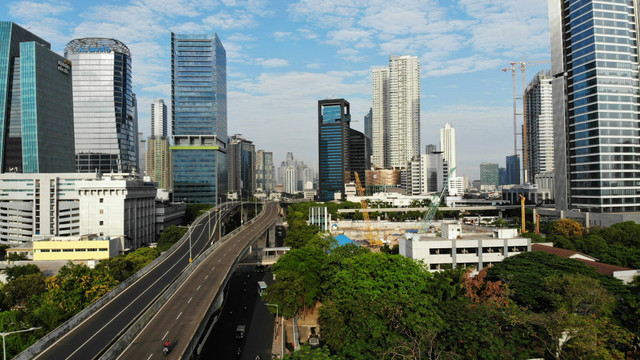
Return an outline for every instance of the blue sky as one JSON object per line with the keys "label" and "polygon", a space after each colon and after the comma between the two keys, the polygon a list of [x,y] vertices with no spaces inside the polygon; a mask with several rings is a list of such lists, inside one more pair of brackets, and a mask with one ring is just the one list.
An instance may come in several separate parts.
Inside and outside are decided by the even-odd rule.
{"label": "blue sky", "polygon": [[[480,161],[489,161],[505,165],[505,156],[513,153],[512,81],[510,72],[501,72],[512,61],[549,60],[549,30],[546,0],[300,0],[296,1],[236,0],[178,0],[6,1],[1,6],[8,20],[16,22],[50,42],[53,50],[62,54],[65,45],[72,39],[84,37],[105,37],[119,39],[132,51],[134,90],[138,96],[140,130],[148,135],[150,131],[150,105],[154,98],[164,98],[170,105],[170,33],[217,33],[227,51],[228,115],[229,135],[239,133],[255,142],[256,148],[273,152],[277,167],[289,151],[296,158],[317,169],[317,100],[327,98],[344,98],[350,101],[354,128],[363,131],[363,117],[371,105],[371,68],[388,65],[389,54],[419,56],[421,64],[421,152],[428,143],[439,144],[439,130],[448,121],[457,129],[458,175],[467,175],[472,179],[478,178]],[[545,64],[527,68],[527,82],[540,70],[545,69]],[[521,88],[519,71],[517,89]]]}

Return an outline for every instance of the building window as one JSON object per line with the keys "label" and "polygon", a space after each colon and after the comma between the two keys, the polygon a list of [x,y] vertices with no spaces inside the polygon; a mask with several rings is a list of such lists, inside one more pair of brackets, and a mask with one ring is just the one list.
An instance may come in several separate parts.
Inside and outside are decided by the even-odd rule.
{"label": "building window", "polygon": [[104,210],[102,209],[100,209],[99,212],[100,214],[104,214]]}
{"label": "building window", "polygon": [[99,201],[101,203],[105,202],[104,201],[104,198],[100,198]]}
{"label": "building window", "polygon": [[100,221],[99,224],[101,227],[103,225],[103,221]]}

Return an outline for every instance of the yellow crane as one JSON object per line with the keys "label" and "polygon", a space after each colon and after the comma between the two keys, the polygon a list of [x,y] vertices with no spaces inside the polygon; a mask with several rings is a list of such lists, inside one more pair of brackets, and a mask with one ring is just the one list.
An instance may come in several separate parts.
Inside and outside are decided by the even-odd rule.
{"label": "yellow crane", "polygon": [[527,232],[526,230],[525,221],[526,223],[525,214],[525,202],[526,198],[522,195],[521,194],[519,195],[521,202],[521,223],[522,221],[521,229],[521,233],[523,234]]}
{"label": "yellow crane", "polygon": [[[366,238],[372,246],[377,246],[382,245],[382,242],[376,239],[370,225],[370,219],[368,211],[362,211],[363,218],[367,226]],[[357,172],[354,172],[355,176],[357,197],[361,197],[361,209],[368,210],[368,203],[364,196],[365,196],[364,189],[361,184],[359,176]]]}

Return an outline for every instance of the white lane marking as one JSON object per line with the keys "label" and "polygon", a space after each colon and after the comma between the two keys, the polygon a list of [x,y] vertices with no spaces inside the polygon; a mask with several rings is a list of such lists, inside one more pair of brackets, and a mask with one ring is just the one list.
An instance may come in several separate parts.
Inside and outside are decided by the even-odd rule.
{"label": "white lane marking", "polygon": [[179,312],[181,313],[176,317],[176,320],[178,320],[180,316],[181,316],[183,312]]}
{"label": "white lane marking", "polygon": [[150,354],[148,358],[146,359],[148,360],[152,358],[153,354],[154,353]]}
{"label": "white lane marking", "polygon": [[167,331],[163,337],[162,340],[164,340],[167,336],[169,333],[169,331]]}
{"label": "white lane marking", "polygon": [[215,267],[214,265],[211,269],[212,272],[215,268]]}
{"label": "white lane marking", "polygon": [[188,304],[191,302],[192,298],[192,297],[188,300]]}
{"label": "white lane marking", "polygon": [[201,286],[200,284],[196,290],[197,292],[201,287]]}
{"label": "white lane marking", "polygon": [[221,259],[218,259],[218,263],[222,262],[221,261]]}
{"label": "white lane marking", "polygon": [[206,275],[205,280],[207,279],[209,275]]}

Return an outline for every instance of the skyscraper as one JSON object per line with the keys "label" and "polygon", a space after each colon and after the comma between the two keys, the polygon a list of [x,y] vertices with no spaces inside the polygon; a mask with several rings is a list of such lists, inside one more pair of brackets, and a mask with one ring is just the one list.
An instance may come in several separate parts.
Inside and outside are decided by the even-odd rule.
{"label": "skyscraper", "polygon": [[577,209],[603,213],[632,212],[640,211],[640,175],[637,169],[640,163],[637,151],[640,140],[640,122],[638,74],[638,1],[570,0],[549,0],[554,125],[555,197],[557,210]]}
{"label": "skyscraper", "polygon": [[229,139],[228,146],[228,191],[232,193],[236,193],[245,198],[252,196],[255,192],[256,188],[256,162],[255,147],[253,143],[239,134],[235,134]]}
{"label": "skyscraper", "polygon": [[[457,165],[456,148],[455,128],[452,127],[450,123],[445,123],[445,127],[440,130],[440,149],[443,153],[443,157],[449,168],[450,169],[456,168]],[[455,169],[452,175],[451,173],[451,177],[456,177]]]}
{"label": "skyscraper", "polygon": [[174,183],[174,199],[191,203],[204,203],[217,204],[219,195],[227,193],[227,98],[226,75],[226,52],[217,34],[193,35],[176,34],[171,33],[172,76],[172,125],[174,144],[171,148],[173,157]]}
{"label": "skyscraper", "polygon": [[529,182],[537,175],[543,172],[551,172],[555,169],[553,165],[554,157],[553,130],[553,104],[551,78],[549,70],[544,70],[537,73],[525,89],[527,129],[528,163],[527,161]]}
{"label": "skyscraper", "polygon": [[73,82],[73,100],[76,167],[77,172],[98,172],[107,173],[113,172],[126,173],[137,169],[137,127],[135,112],[131,66],[131,55],[127,46],[118,40],[102,38],[83,38],[70,41],[65,48],[65,57],[72,62],[74,71]]}
{"label": "skyscraper", "polygon": [[373,137],[373,130],[372,125],[373,127],[372,118],[372,109],[370,108],[368,113],[364,116],[364,133],[368,138],[370,144]]}
{"label": "skyscraper", "polygon": [[357,172],[363,186],[365,186],[364,182],[366,170],[370,169],[370,156],[371,158],[370,142],[369,138],[364,134],[354,129],[349,129],[349,163],[350,181],[355,181],[355,177],[354,172]]}
{"label": "skyscraper", "polygon": [[388,109],[389,107],[388,100],[389,70],[386,66],[385,68],[376,69],[372,70],[372,106],[371,110],[372,118],[372,165],[377,168],[383,168],[387,167],[389,162],[387,149],[388,147]]}
{"label": "skyscraper", "polygon": [[1,21],[0,29],[0,172],[43,173],[74,172],[75,168],[71,66],[70,62],[50,50],[50,44],[39,37],[11,22]]}
{"label": "skyscraper", "polygon": [[168,137],[162,136],[150,136],[147,142],[146,163],[146,174],[151,177],[152,181],[156,183],[158,188],[161,189],[169,190],[173,188],[173,165]]}
{"label": "skyscraper", "polygon": [[519,155],[511,155],[506,157],[506,167],[504,183],[499,185],[520,184],[520,162]]}
{"label": "skyscraper", "polygon": [[499,169],[498,164],[488,162],[484,162],[480,164],[480,168],[481,184],[483,187],[496,188],[499,184]]}
{"label": "skyscraper", "polygon": [[262,150],[258,150],[256,153],[256,188],[261,190],[266,193],[274,192],[276,179],[275,178],[275,168],[273,160],[273,153]]}
{"label": "skyscraper", "polygon": [[349,102],[343,99],[318,100],[318,126],[319,152],[319,193],[320,201],[325,201],[334,200],[334,193],[340,193],[344,194],[344,184],[350,171],[348,150],[350,147],[350,124],[351,118]]}
{"label": "skyscraper", "polygon": [[151,106],[151,136],[167,136],[167,107],[165,104],[163,99],[155,99]]}
{"label": "skyscraper", "polygon": [[372,146],[373,152],[372,162],[374,166],[379,167],[405,168],[412,158],[420,154],[420,69],[418,57],[412,56],[402,56],[390,55],[388,68],[376,69],[372,70]]}

